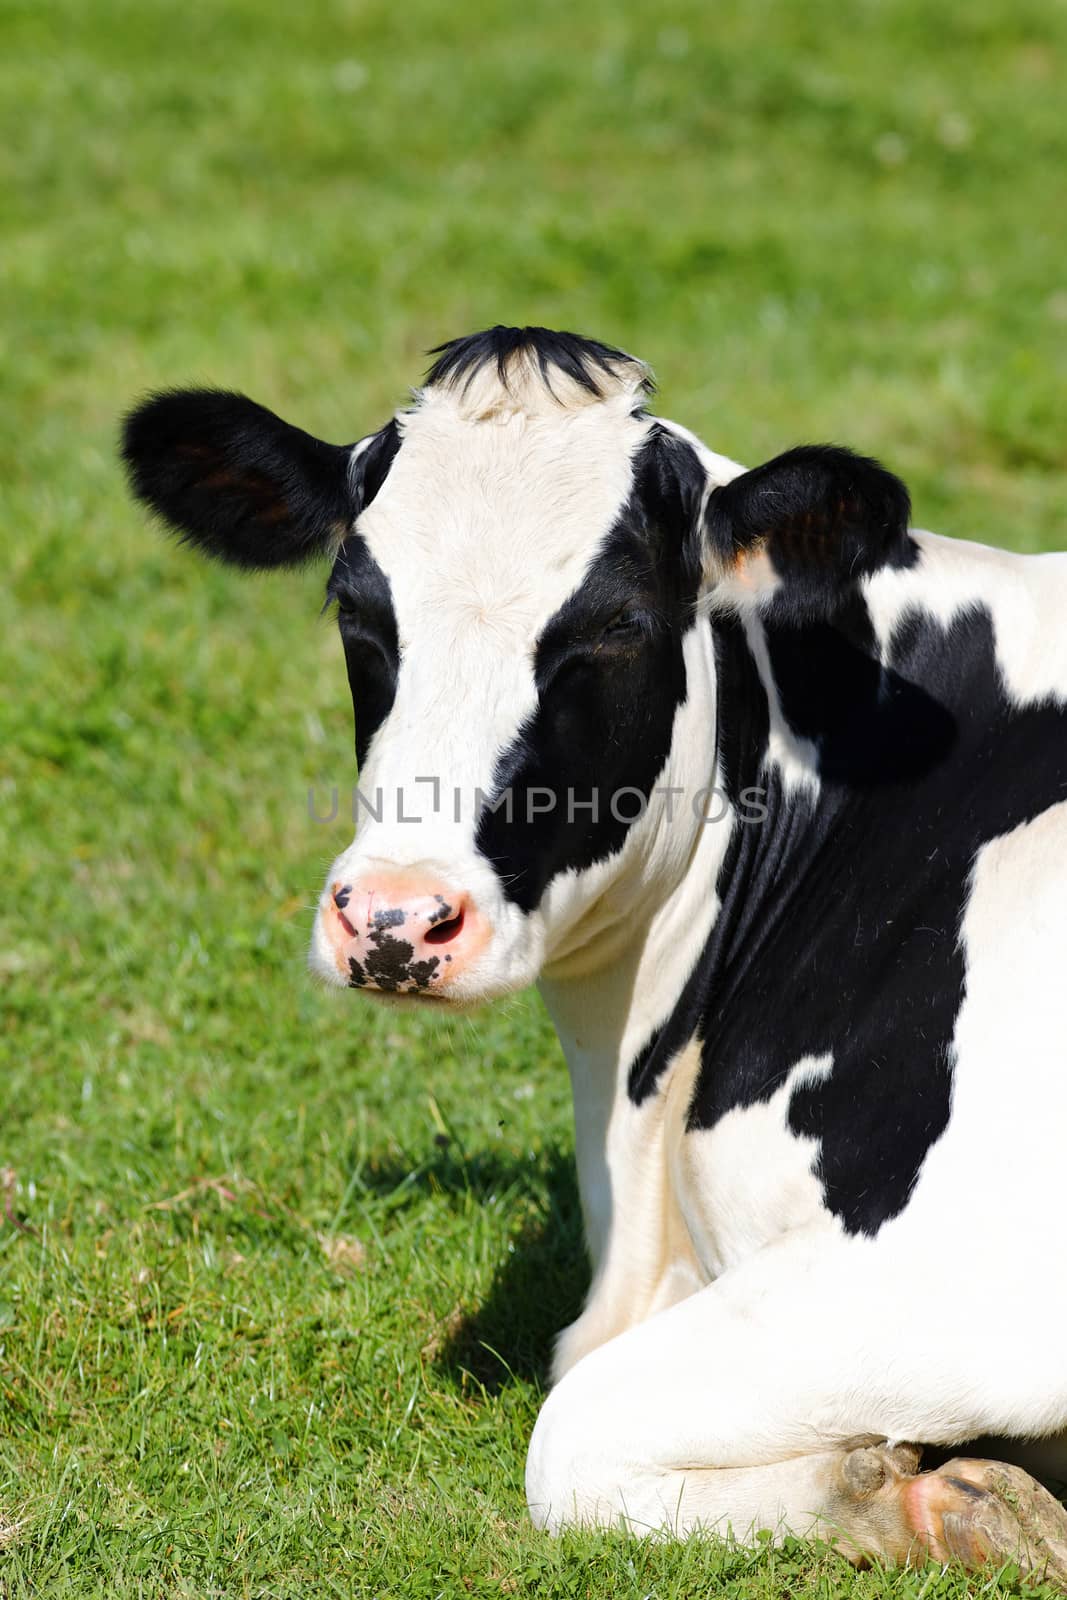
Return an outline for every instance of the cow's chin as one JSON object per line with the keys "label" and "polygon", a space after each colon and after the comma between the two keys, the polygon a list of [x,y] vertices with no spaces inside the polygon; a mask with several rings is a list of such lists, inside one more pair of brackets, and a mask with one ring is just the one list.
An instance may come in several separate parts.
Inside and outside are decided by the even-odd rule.
{"label": "cow's chin", "polygon": [[344,987],[359,997],[360,1003],[365,998],[379,1006],[405,1010],[421,1010],[439,1015],[472,1013],[495,1000],[505,998],[519,990],[501,986],[474,994],[460,994],[451,988],[436,990],[432,988],[393,991],[369,986],[340,985],[327,979],[329,988]]}

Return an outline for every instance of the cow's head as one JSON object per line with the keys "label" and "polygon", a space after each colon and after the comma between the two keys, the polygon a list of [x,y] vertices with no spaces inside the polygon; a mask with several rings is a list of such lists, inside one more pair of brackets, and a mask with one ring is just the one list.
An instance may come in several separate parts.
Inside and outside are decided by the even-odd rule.
{"label": "cow's head", "polygon": [[499,328],[444,346],[413,406],[353,446],[328,446],[239,395],[184,391],[153,397],[128,418],[124,452],[134,492],[194,545],[233,564],[271,568],[326,557],[355,710],[361,820],[354,843],[331,866],[313,932],[311,965],[330,982],[381,992],[468,1003],[525,986],[546,966],[572,972],[608,959],[684,875],[707,815],[690,801],[715,783],[715,607],[773,606],[801,614],[825,612],[850,582],[884,562],[905,559],[907,495],[875,464],[833,449],[798,449],[748,474],[682,429],[648,415],[649,372],[622,352],[567,334]]}

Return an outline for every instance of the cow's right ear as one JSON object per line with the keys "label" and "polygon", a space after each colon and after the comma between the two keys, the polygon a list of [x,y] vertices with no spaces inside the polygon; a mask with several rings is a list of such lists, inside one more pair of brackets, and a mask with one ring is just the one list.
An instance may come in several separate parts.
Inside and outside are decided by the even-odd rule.
{"label": "cow's right ear", "polygon": [[908,531],[910,499],[905,485],[876,461],[836,446],[800,446],[714,489],[706,502],[705,527],[716,590],[724,604],[755,605],[801,623],[832,615],[860,580],[886,566],[909,566],[917,555]]}
{"label": "cow's right ear", "polygon": [[361,446],[334,446],[312,437],[241,394],[202,390],[169,392],[152,397],[131,412],[124,423],[122,453],[132,491],[186,541],[222,560],[251,569],[293,565],[335,550],[383,478],[398,442],[394,423]]}

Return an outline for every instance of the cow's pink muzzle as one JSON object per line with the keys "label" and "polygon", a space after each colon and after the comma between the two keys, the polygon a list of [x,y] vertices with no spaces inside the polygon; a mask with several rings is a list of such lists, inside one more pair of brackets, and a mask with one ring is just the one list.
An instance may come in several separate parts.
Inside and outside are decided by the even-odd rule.
{"label": "cow's pink muzzle", "polygon": [[489,929],[468,895],[414,872],[385,872],[350,883],[335,881],[324,898],[321,915],[339,973],[351,987],[387,993],[440,995],[470,964],[487,942]]}

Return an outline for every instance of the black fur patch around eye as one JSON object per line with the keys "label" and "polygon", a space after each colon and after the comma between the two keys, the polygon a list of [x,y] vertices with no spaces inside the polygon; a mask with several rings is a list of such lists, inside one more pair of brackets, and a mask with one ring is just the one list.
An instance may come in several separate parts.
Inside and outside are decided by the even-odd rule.
{"label": "black fur patch around eye", "polygon": [[[538,708],[499,759],[494,776],[494,803],[511,796],[509,809],[486,808],[479,821],[476,844],[497,871],[505,897],[525,912],[535,909],[551,879],[566,870],[581,871],[617,853],[649,800],[669,753],[676,713],[688,694],[682,641],[693,624],[698,578],[696,515],[704,477],[691,446],[655,426],[635,457],[632,493],[616,525],[607,535],[578,588],[543,629],[535,656]],[[632,604],[647,621],[617,642],[604,633],[614,614]],[[551,794],[554,802],[545,810],[533,809],[531,798]]]}
{"label": "black fur patch around eye", "polygon": [[917,556],[908,532],[911,499],[904,484],[875,461],[835,446],[800,446],[712,491],[706,511],[706,536],[723,565],[730,566],[759,548],[765,551],[782,583],[771,601],[775,615],[806,619],[830,614],[858,580],[884,566],[910,566]]}

